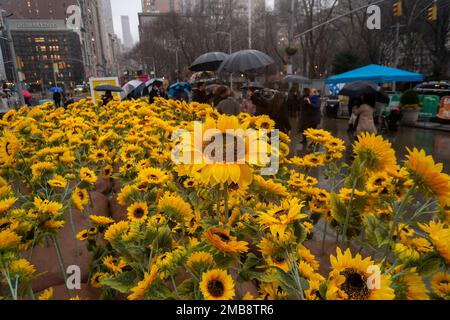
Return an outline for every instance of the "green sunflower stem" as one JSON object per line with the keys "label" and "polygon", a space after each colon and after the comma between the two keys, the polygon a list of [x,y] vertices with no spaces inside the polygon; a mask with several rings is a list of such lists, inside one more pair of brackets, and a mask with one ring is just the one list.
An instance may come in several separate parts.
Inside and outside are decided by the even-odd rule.
{"label": "green sunflower stem", "polygon": [[18,300],[17,292],[17,288],[15,288],[13,287],[9,273],[6,269],[5,271],[2,272],[5,279],[6,279],[11,295],[13,299],[14,300]]}
{"label": "green sunflower stem", "polygon": [[69,298],[71,298],[71,292],[69,288],[67,286],[67,276],[63,258],[60,246],[59,241],[55,235],[53,235],[52,238],[57,256],[58,264],[62,273],[65,283],[65,285]]}
{"label": "green sunflower stem", "polygon": [[358,177],[355,177],[352,188],[352,190],[348,205],[344,223],[342,235],[343,235],[341,241],[344,242],[344,240],[347,240],[347,242],[350,240],[347,235],[348,226],[349,224],[350,216],[352,209],[352,204],[354,195],[358,181],[359,180]]}
{"label": "green sunflower stem", "polygon": [[386,246],[383,258],[382,268],[382,272],[384,272],[386,265],[388,256],[390,252],[390,242],[398,225],[399,220],[402,215],[407,202],[407,200],[414,189],[414,187],[411,187],[406,194],[402,200],[398,208],[394,213],[393,223],[388,236],[388,242]]}
{"label": "green sunflower stem", "polygon": [[220,204],[221,198],[220,185],[218,185],[216,189],[217,193],[217,204],[216,217],[219,224],[220,221]]}
{"label": "green sunflower stem", "polygon": [[224,212],[225,222],[228,222],[229,216],[229,207],[228,209],[229,202],[228,185],[229,184],[225,183],[224,188]]}

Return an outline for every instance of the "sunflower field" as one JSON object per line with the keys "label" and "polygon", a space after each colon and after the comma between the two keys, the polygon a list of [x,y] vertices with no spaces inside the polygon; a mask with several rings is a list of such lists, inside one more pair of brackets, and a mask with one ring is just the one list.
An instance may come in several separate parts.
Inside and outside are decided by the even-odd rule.
{"label": "sunflower field", "polygon": [[[242,114],[237,117],[221,115],[209,105],[160,99],[150,106],[146,100],[110,102],[106,107],[84,99],[68,107],[55,109],[51,103],[32,108],[9,111],[0,122],[0,299],[84,299],[149,300],[164,299],[199,300],[256,299],[345,300],[417,300],[450,298],[450,177],[422,150],[409,150],[406,161],[399,162],[390,143],[379,136],[363,134],[351,148],[354,160],[347,164],[343,158],[346,147],[343,141],[322,130],[307,130],[310,154],[290,157],[290,138],[281,132],[278,150],[280,167],[276,175],[261,175],[261,166],[248,162],[237,164],[215,163],[177,164],[171,159],[172,151],[181,143],[171,137],[178,128],[192,133],[194,120],[225,135],[228,129],[274,129],[275,123],[268,117]],[[73,281],[78,269],[81,285]]]}

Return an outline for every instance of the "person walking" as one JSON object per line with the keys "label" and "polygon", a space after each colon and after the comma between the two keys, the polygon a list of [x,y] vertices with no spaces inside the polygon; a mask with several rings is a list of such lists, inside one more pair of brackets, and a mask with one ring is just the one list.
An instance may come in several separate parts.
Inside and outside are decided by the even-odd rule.
{"label": "person walking", "polygon": [[149,93],[149,103],[152,104],[154,103],[156,98],[161,96],[160,93],[159,89],[157,85],[153,84],[151,89]]}
{"label": "person walking", "polygon": [[365,94],[363,97],[363,103],[360,107],[353,110],[353,114],[357,117],[356,124],[357,122],[356,129],[356,134],[359,135],[364,132],[370,133],[377,134],[377,129],[375,124],[374,117],[376,102],[376,98],[374,94]]}
{"label": "person walking", "polygon": [[105,93],[102,97],[101,99],[102,101],[102,105],[105,106],[111,101],[114,99],[114,98],[111,91],[105,91]]}
{"label": "person walking", "polygon": [[289,121],[289,116],[288,111],[286,107],[286,97],[284,93],[279,91],[276,91],[273,96],[270,100],[269,105],[269,115],[273,121],[274,120],[276,124],[276,128],[286,134],[290,135],[291,129],[291,125]]}
{"label": "person walking", "polygon": [[224,86],[221,86],[217,87],[214,93],[212,98],[212,102],[214,107],[217,108],[221,101],[227,98],[228,96],[228,87]]}
{"label": "person walking", "polygon": [[217,109],[219,113],[227,115],[232,115],[236,116],[240,114],[241,112],[241,108],[240,103],[234,98],[234,94],[230,89],[227,93],[227,97],[221,101],[220,102],[217,106]]}
{"label": "person walking", "polygon": [[60,92],[54,92],[53,97],[54,104],[56,108],[59,108],[61,106],[62,100],[62,96]]}
{"label": "person walking", "polygon": [[192,101],[195,102],[203,104],[208,104],[210,99],[210,98],[206,91],[206,85],[204,82],[200,82],[197,84],[197,88],[193,90],[193,92]]}
{"label": "person walking", "polygon": [[305,150],[307,143],[306,135],[302,134],[308,129],[316,129],[319,125],[321,121],[320,98],[317,94],[312,95],[312,90],[308,88],[305,88],[303,94],[301,102],[299,120],[299,128],[303,137],[302,143]]}

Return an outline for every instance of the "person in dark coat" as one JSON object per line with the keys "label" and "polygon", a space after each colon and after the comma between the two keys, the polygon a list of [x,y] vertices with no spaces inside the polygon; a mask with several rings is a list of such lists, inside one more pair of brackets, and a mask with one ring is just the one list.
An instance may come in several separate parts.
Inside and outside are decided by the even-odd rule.
{"label": "person in dark coat", "polygon": [[220,102],[228,97],[228,93],[229,89],[225,86],[219,86],[214,93],[212,100],[213,104],[214,107],[217,108]]}
{"label": "person in dark coat", "polygon": [[217,107],[218,112],[222,114],[228,115],[232,115],[236,116],[240,114],[241,112],[241,108],[240,104],[234,97],[234,93],[230,90],[228,93],[228,97],[220,102]]}
{"label": "person in dark coat", "polygon": [[256,108],[255,116],[265,115],[269,115],[269,111],[271,102],[271,100],[265,96],[261,90],[260,90],[253,91],[249,91],[249,95],[250,99],[255,106]]}
{"label": "person in dark coat", "polygon": [[276,128],[285,133],[289,135],[291,130],[291,126],[289,121],[289,117],[288,110],[285,108],[286,104],[285,102],[286,98],[284,93],[277,91],[270,100],[269,105],[269,115],[273,121],[274,120],[276,124]]}
{"label": "person in dark coat", "polygon": [[288,94],[288,96],[285,103],[285,107],[288,111],[290,117],[298,117],[298,114],[300,110],[301,102],[301,97],[300,95],[297,87],[293,86],[290,90]]}
{"label": "person in dark coat", "polygon": [[53,100],[55,105],[56,108],[57,106],[57,108],[61,106],[62,100],[62,96],[60,92],[54,92],[53,96]]}
{"label": "person in dark coat", "polygon": [[152,104],[153,104],[156,98],[161,96],[159,90],[158,86],[154,84],[153,83],[152,88],[149,93],[149,103]]}
{"label": "person in dark coat", "polygon": [[300,111],[299,127],[301,132],[303,136],[303,144],[305,148],[307,143],[306,137],[303,134],[305,130],[313,128],[316,129],[319,125],[321,120],[320,101],[320,97],[311,95],[311,89],[305,87],[303,94],[301,102]]}
{"label": "person in dark coat", "polygon": [[111,91],[106,91],[104,95],[102,97],[102,101],[103,105],[107,105],[108,103],[114,99],[114,98]]}
{"label": "person in dark coat", "polygon": [[202,104],[206,104],[209,103],[210,97],[207,93],[206,90],[206,86],[204,82],[200,82],[197,84],[197,88],[193,90],[193,94],[192,99],[193,102],[197,102]]}

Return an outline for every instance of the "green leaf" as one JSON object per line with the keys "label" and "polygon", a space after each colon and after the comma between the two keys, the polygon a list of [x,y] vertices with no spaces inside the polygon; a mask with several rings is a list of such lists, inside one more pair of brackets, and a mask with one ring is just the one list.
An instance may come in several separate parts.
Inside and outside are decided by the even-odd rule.
{"label": "green leaf", "polygon": [[242,267],[242,269],[238,276],[238,280],[241,282],[246,282],[251,280],[249,271],[253,268],[257,266],[259,262],[259,259],[252,253],[247,254],[247,258]]}
{"label": "green leaf", "polygon": [[177,287],[177,289],[181,299],[184,300],[193,300],[195,299],[194,295],[195,289],[195,283],[194,279],[187,279]]}
{"label": "green leaf", "polygon": [[307,232],[299,220],[295,221],[293,225],[294,227],[294,235],[296,236],[297,240],[298,243],[302,243],[306,240],[307,234]]}
{"label": "green leaf", "polygon": [[230,268],[233,263],[235,260],[233,257],[226,255],[220,252],[214,255],[214,260],[218,266],[219,268],[226,269]]}
{"label": "green leaf", "polygon": [[322,298],[323,299],[325,300],[326,299],[326,295],[328,288],[328,281],[324,281],[326,282],[321,283],[319,287],[319,293]]}
{"label": "green leaf", "polygon": [[120,273],[118,276],[111,278],[105,278],[101,280],[100,279],[100,283],[118,291],[124,294],[130,291],[130,289],[134,287],[136,276],[135,272],[122,272],[124,273]]}
{"label": "green leaf", "polygon": [[435,255],[431,255],[424,258],[419,265],[417,269],[418,272],[422,277],[426,277],[431,275],[434,273],[438,272],[442,261],[441,261],[440,257],[439,257]]}

